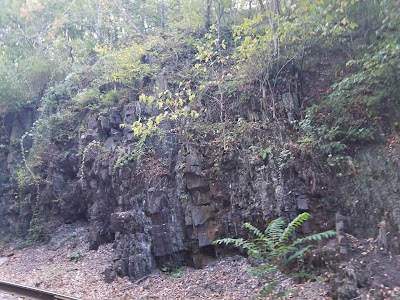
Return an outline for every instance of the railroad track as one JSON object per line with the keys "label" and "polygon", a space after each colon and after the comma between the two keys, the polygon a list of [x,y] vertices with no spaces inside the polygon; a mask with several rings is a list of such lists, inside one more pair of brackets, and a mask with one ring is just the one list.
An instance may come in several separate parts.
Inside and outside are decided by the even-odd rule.
{"label": "railroad track", "polygon": [[0,300],[5,299],[12,299],[47,300],[80,300],[82,299],[67,296],[47,291],[18,284],[2,281],[0,279]]}

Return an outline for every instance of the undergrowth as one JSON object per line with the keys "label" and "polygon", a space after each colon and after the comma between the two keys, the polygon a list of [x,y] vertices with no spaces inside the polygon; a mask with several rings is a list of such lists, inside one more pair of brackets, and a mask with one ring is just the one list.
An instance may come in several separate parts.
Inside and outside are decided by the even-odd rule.
{"label": "undergrowth", "polygon": [[[314,234],[299,238],[293,239],[292,238],[296,229],[300,227],[305,221],[309,219],[310,215],[306,212],[299,215],[286,226],[285,220],[280,217],[270,222],[266,229],[262,231],[256,227],[248,223],[243,224],[245,228],[249,229],[251,233],[255,235],[255,239],[249,240],[241,238],[226,238],[214,241],[213,245],[219,245],[223,244],[228,245],[232,244],[233,246],[244,249],[247,253],[258,261],[258,265],[250,270],[252,274],[266,280],[267,283],[261,291],[259,295],[264,296],[273,295],[276,297],[282,297],[287,295],[287,291],[281,292],[276,291],[281,280],[285,277],[297,278],[312,277],[311,275],[304,272],[301,262],[305,254],[311,250],[313,246],[310,242],[321,240],[335,236],[336,232],[332,230]],[[288,265],[297,264],[297,272],[289,271]]]}

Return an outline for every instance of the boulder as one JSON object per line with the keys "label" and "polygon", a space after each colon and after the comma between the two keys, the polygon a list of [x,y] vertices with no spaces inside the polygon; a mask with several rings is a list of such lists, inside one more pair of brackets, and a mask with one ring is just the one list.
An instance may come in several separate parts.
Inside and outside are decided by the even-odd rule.
{"label": "boulder", "polygon": [[348,300],[357,299],[359,295],[357,287],[357,277],[355,271],[351,268],[349,267],[344,270],[342,275],[340,279],[336,280],[335,285],[334,298],[337,300]]}

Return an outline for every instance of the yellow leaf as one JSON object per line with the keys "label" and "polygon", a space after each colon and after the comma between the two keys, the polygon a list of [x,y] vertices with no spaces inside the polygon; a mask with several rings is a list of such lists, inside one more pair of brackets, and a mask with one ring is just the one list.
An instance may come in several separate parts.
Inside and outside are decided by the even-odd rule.
{"label": "yellow leaf", "polygon": [[359,25],[353,22],[352,21],[349,25],[350,29],[353,30],[357,28],[358,26]]}
{"label": "yellow leaf", "polygon": [[157,125],[160,124],[164,117],[163,115],[158,115],[155,120],[155,121]]}
{"label": "yellow leaf", "polygon": [[145,96],[147,95],[141,94],[139,97],[139,101],[142,102],[146,102],[147,97]]}
{"label": "yellow leaf", "polygon": [[191,117],[193,118],[197,118],[199,115],[197,111],[193,110],[190,112]]}
{"label": "yellow leaf", "polygon": [[154,96],[149,96],[148,99],[148,105],[152,105],[152,103],[153,103],[155,99]]}

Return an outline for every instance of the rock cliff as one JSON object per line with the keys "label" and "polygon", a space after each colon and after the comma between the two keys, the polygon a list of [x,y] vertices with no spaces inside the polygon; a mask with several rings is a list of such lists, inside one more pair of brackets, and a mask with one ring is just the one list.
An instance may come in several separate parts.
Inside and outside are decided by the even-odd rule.
{"label": "rock cliff", "polygon": [[[226,124],[226,132],[222,133],[215,124],[205,122],[213,117],[206,115],[190,129],[191,138],[178,139],[172,131],[163,136],[154,136],[143,145],[133,134],[131,128],[119,124],[132,124],[147,108],[134,97],[122,106],[114,107],[101,115],[85,114],[83,129],[59,140],[47,154],[46,168],[37,184],[17,187],[10,175],[18,164],[22,166],[32,144],[28,134],[22,140],[26,154],[22,155],[19,140],[28,132],[37,117],[35,108],[29,108],[19,113],[8,114],[2,121],[2,143],[8,148],[2,148],[1,167],[0,235],[4,237],[11,235],[25,236],[34,233],[45,239],[58,224],[83,220],[90,223],[90,248],[95,249],[103,243],[113,243],[114,252],[111,265],[105,267],[106,280],[111,281],[117,276],[128,276],[133,279],[141,278],[156,268],[171,269],[187,264],[200,267],[218,254],[212,243],[216,238],[246,236],[241,224],[248,222],[261,227],[274,217],[281,216],[290,219],[302,212],[312,212],[313,219],[302,227],[303,233],[335,227],[335,212],[349,217],[352,233],[364,237],[377,237],[379,232],[378,224],[385,222],[388,234],[385,248],[399,252],[399,161],[398,144],[365,146],[354,153],[354,171],[339,176],[324,168],[317,154],[300,147],[295,142],[297,128],[292,121],[299,113],[295,105],[289,105],[291,96],[277,104],[278,120],[269,119],[261,100],[243,103],[231,109],[231,121]],[[176,125],[166,120],[161,126],[171,129]]]}

